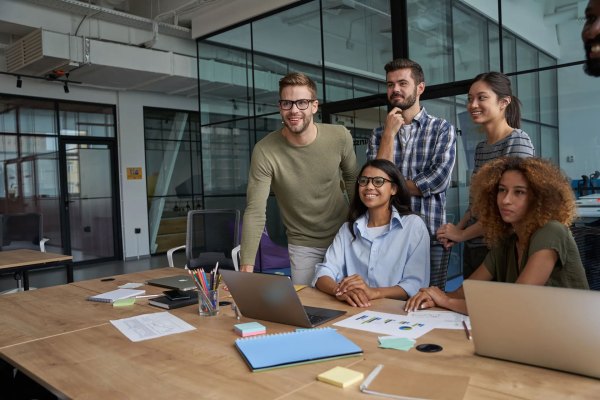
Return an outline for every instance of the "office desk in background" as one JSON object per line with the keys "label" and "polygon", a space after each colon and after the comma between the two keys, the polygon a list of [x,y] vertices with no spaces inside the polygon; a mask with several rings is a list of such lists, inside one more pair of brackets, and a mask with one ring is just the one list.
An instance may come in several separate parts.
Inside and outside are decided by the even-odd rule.
{"label": "office desk in background", "polygon": [[15,250],[8,250],[0,252],[0,272],[23,272],[23,287],[25,291],[29,290],[29,284],[28,271],[36,269],[48,268],[63,265],[66,267],[68,283],[73,282],[73,277],[72,256],[52,253],[29,249],[19,249]]}
{"label": "office desk in background", "polygon": [[[237,322],[230,307],[222,307],[218,317],[199,317],[196,305],[170,311],[198,329],[193,331],[136,343],[131,342],[109,323],[109,319],[123,318],[127,314],[139,314],[164,311],[146,305],[146,299],[129,308],[113,308],[109,304],[87,302],[75,296],[112,289],[119,284],[175,274],[183,271],[166,268],[115,277],[115,281],[105,282],[98,279],[0,297],[0,312],[10,314],[10,319],[0,319],[0,335],[19,319],[19,314],[33,307],[43,299],[45,290],[54,290],[47,297],[56,296],[64,289],[71,300],[63,305],[61,312],[49,316],[48,336],[41,336],[42,327],[37,327],[36,335],[14,340],[11,346],[0,347],[0,356],[61,397],[79,399],[128,398],[132,399],[159,398],[179,399],[202,398],[318,399],[325,397],[335,398],[368,399],[367,395],[360,393],[357,385],[341,389],[316,380],[316,375],[338,365],[361,371],[367,375],[376,364],[396,365],[418,372],[467,376],[471,379],[464,399],[596,398],[600,390],[600,380],[509,362],[474,356],[472,343],[466,339],[463,330],[435,330],[418,339],[418,343],[438,343],[445,349],[438,353],[421,353],[413,349],[408,352],[379,349],[377,345],[377,334],[342,328],[337,329],[364,350],[364,356],[335,360],[256,373],[251,372],[233,344],[237,337],[232,328]],[[309,305],[345,309],[351,315],[364,311],[347,306],[316,290],[308,288],[298,292],[304,304]],[[386,299],[375,301],[372,310],[401,314],[403,302]],[[79,321],[58,334],[58,320],[67,316],[74,312]],[[295,327],[261,321],[270,333],[294,331]],[[22,304],[22,309],[13,311],[5,304],[9,301]],[[75,309],[84,307],[83,302],[94,305],[93,309]],[[145,286],[148,292],[161,289]],[[86,322],[85,313],[92,314]],[[398,377],[398,384],[402,385],[402,377]]]}

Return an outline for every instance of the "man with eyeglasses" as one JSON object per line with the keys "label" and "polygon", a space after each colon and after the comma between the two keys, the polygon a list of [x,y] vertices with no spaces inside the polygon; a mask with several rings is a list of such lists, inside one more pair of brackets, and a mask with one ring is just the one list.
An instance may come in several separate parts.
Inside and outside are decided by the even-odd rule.
{"label": "man with eyeglasses", "polygon": [[589,76],[600,77],[600,0],[590,0],[585,10],[585,22],[581,34],[584,46],[586,58],[586,62],[584,66],[584,70]]}
{"label": "man with eyeglasses", "polygon": [[413,211],[424,219],[432,238],[431,249],[431,277],[446,269],[441,264],[443,252],[443,246],[435,240],[435,233],[440,226],[446,223],[446,191],[449,185],[455,160],[456,146],[455,128],[444,119],[430,116],[420,104],[420,96],[425,90],[424,74],[420,65],[409,59],[395,59],[385,65],[387,89],[387,97],[392,107],[386,118],[385,125],[374,129],[367,150],[367,159],[381,158],[394,162],[406,179],[411,198],[411,206]]}
{"label": "man with eyeglasses", "polygon": [[[352,138],[348,130],[340,125],[319,124],[312,121],[318,109],[317,89],[314,81],[303,73],[290,73],[279,81],[279,107],[283,126],[265,137],[256,144],[253,151],[247,187],[247,205],[244,215],[241,249],[241,271],[252,272],[257,251],[266,220],[266,204],[271,189],[275,194],[287,235],[293,284],[311,284],[316,264],[322,261],[327,248],[331,243],[340,226],[344,223],[348,210],[347,196],[352,196],[357,173],[356,159]],[[342,189],[341,179],[347,189]]]}

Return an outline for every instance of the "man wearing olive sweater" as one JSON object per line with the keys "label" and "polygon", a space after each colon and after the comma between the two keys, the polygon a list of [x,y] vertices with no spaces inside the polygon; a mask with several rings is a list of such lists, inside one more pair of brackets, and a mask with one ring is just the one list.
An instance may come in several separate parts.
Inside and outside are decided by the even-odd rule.
{"label": "man wearing olive sweater", "polygon": [[313,80],[301,73],[290,73],[279,81],[279,106],[283,124],[282,128],[271,133],[257,143],[253,151],[247,190],[247,205],[244,215],[241,249],[241,271],[252,272],[257,251],[266,218],[266,205],[270,190],[274,192],[287,233],[293,284],[310,284],[317,263],[322,261],[327,248],[347,216],[348,204],[343,189],[344,185],[349,196],[353,194],[357,170],[352,138],[344,126],[313,123],[313,115],[318,111],[318,101],[316,97],[316,85]]}

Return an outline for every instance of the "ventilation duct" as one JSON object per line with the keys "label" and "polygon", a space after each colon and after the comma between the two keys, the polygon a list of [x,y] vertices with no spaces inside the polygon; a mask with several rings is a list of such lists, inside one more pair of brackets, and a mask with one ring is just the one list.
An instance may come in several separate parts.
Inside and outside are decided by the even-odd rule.
{"label": "ventilation duct", "polygon": [[[6,52],[6,57],[7,71],[12,73],[26,75],[39,76],[46,77],[50,79],[62,76],[80,65],[82,50],[82,39],[65,35],[37,29],[7,47]],[[76,60],[72,55],[79,55]]]}

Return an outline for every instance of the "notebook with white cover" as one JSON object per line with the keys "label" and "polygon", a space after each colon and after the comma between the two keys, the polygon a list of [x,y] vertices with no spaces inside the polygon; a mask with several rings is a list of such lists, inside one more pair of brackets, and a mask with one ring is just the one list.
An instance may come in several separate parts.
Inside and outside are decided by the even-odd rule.
{"label": "notebook with white cover", "polygon": [[125,299],[145,294],[145,290],[131,289],[117,289],[112,291],[111,291],[88,297],[88,300],[92,301],[112,303],[118,300]]}

